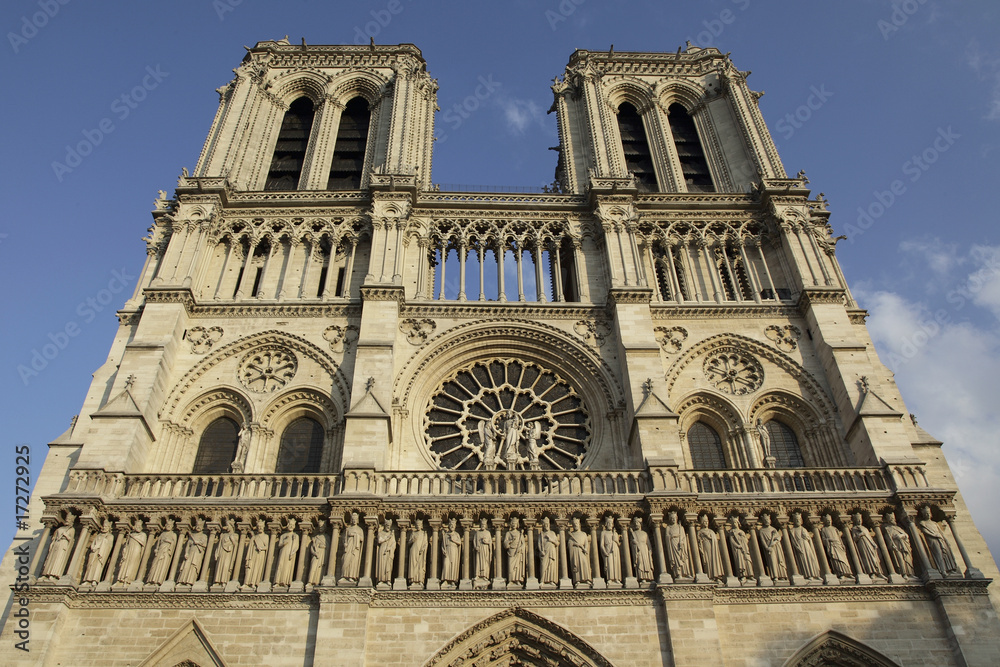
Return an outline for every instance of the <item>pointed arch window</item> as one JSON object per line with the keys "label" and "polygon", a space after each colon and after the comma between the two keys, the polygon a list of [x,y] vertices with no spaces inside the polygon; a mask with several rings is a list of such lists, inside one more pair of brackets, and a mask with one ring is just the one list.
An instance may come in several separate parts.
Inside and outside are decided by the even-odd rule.
{"label": "pointed arch window", "polygon": [[721,438],[715,430],[703,422],[697,422],[688,429],[687,439],[693,468],[698,469],[718,470],[726,468],[725,458]]}
{"label": "pointed arch window", "polygon": [[668,121],[681,165],[682,173],[688,192],[715,192],[711,175],[693,118],[682,105],[675,103],[668,108]]}
{"label": "pointed arch window", "polygon": [[635,175],[638,187],[641,191],[658,192],[658,186],[648,141],[641,116],[633,105],[627,102],[620,105],[618,111],[618,122],[627,169]]}
{"label": "pointed arch window", "polygon": [[775,464],[777,468],[785,468],[806,467],[795,432],[785,424],[776,420],[770,420],[765,427],[770,437],[772,455],[776,459]]}
{"label": "pointed arch window", "polygon": [[364,98],[356,97],[349,101],[342,112],[327,185],[328,190],[360,189],[364,165],[371,115],[368,103]]}
{"label": "pointed arch window", "polygon": [[192,472],[194,474],[222,474],[230,471],[230,466],[236,455],[239,437],[239,427],[233,419],[226,417],[221,417],[211,422],[202,434]]}
{"label": "pointed arch window", "polygon": [[277,473],[315,473],[319,472],[324,440],[324,428],[315,420],[308,417],[301,417],[290,423],[282,433],[276,469]]}
{"label": "pointed arch window", "polygon": [[314,116],[314,104],[308,97],[300,97],[291,104],[285,114],[279,133],[264,189],[268,191],[297,189],[304,164]]}

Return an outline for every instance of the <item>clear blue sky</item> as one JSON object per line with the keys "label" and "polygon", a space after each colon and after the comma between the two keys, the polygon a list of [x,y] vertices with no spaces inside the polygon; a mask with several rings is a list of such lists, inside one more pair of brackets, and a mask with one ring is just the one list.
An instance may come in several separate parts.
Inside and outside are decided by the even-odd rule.
{"label": "clear blue sky", "polygon": [[[574,49],[674,51],[687,40],[729,52],[739,68],[753,70],[750,86],[767,92],[760,104],[790,174],[805,168],[813,189],[827,193],[836,234],[849,234],[837,252],[856,297],[871,311],[870,328],[909,405],[924,427],[941,439],[980,528],[1000,553],[1000,458],[997,378],[1000,374],[1000,242],[994,202],[1000,153],[1000,5],[994,1],[914,0],[900,4],[881,0],[828,3],[766,3],[761,0],[694,2],[575,0],[452,3],[412,0],[352,2],[219,0],[161,2],[57,0],[9,0],[0,7],[0,61],[7,92],[0,103],[5,131],[0,229],[0,274],[4,303],[0,371],[3,375],[1,486],[13,501],[13,447],[29,443],[36,475],[46,443],[60,435],[80,408],[93,371],[105,361],[117,323],[114,312],[129,297],[144,259],[143,237],[157,189],[172,191],[182,166],[193,168],[217,106],[216,88],[229,81],[248,44],[284,36],[313,43],[406,42],[417,44],[440,85],[437,135],[433,179],[440,183],[538,186],[553,180],[557,140],[549,86]],[[18,369],[68,326],[76,333],[37,375],[22,376]],[[499,84],[478,109],[459,122],[443,115],[475,91],[483,79]],[[88,138],[93,152],[67,163],[67,148]],[[14,517],[0,524],[0,543],[12,535]],[[121,273],[129,284],[124,290],[115,279]]]}

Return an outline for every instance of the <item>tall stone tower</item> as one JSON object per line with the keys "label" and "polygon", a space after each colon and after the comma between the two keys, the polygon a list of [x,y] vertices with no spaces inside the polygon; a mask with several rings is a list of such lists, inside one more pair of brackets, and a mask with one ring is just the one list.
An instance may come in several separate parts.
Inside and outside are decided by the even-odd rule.
{"label": "tall stone tower", "polygon": [[415,665],[488,664],[615,665],[1000,665],[994,562],[968,514],[936,441],[909,416],[888,370],[880,363],[837,261],[826,202],[785,173],[744,74],[717,50],[692,47],[671,54],[576,52],[552,87],[561,143],[554,185],[536,193],[444,192],[430,180],[436,86],[416,46],[292,46],[283,40],[257,43],[226,87],[196,167],[156,203],[141,280],[119,315],[119,331],[71,429],[52,443],[32,501],[33,531],[22,532],[5,562],[6,581],[14,586],[0,643],[3,663],[95,665]]}

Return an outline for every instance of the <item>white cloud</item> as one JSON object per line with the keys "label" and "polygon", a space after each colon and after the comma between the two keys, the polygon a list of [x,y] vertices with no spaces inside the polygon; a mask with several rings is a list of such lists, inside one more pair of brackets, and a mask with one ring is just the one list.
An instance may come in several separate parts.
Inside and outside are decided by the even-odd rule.
{"label": "white cloud", "polygon": [[968,64],[977,75],[981,81],[985,82],[990,97],[988,102],[989,108],[985,118],[989,120],[1000,120],[1000,58],[995,55],[984,50],[976,39],[972,39],[967,45],[966,54]]}
{"label": "white cloud", "polygon": [[[1000,514],[996,510],[1000,485],[1000,419],[998,381],[1000,375],[1000,266],[996,247],[974,246],[966,253],[954,254],[948,264],[952,268],[962,267],[964,276],[953,283],[945,307],[929,304],[925,298],[910,300],[896,292],[863,288],[855,294],[869,311],[868,328],[881,358],[895,373],[896,381],[910,411],[917,415],[922,426],[944,442],[944,451],[976,523],[995,554],[1000,552]],[[967,318],[985,322],[977,325]]]}
{"label": "white cloud", "polygon": [[498,101],[504,115],[508,131],[515,135],[523,135],[534,122],[543,127],[546,119],[545,110],[534,101],[530,100],[501,96]]}

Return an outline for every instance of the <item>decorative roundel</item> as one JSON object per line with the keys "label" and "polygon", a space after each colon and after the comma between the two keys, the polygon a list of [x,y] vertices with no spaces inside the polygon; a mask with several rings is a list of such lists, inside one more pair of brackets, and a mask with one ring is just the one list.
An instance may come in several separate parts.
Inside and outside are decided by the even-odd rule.
{"label": "decorative roundel", "polygon": [[259,393],[271,393],[287,385],[295,375],[297,368],[297,359],[292,351],[282,348],[268,348],[256,350],[247,355],[240,364],[239,377],[241,383],[249,390]]}
{"label": "decorative roundel", "polygon": [[743,395],[751,393],[760,388],[763,382],[764,375],[762,366],[752,355],[735,349],[727,349],[716,352],[705,359],[703,368],[705,375],[712,385],[723,392],[734,395]]}
{"label": "decorative roundel", "polygon": [[465,470],[518,469],[545,469],[568,470],[578,468],[586,452],[590,436],[590,422],[582,400],[573,387],[554,373],[533,363],[512,359],[494,359],[475,362],[458,370],[446,379],[432,397],[425,421],[426,440],[432,458],[441,468]]}

